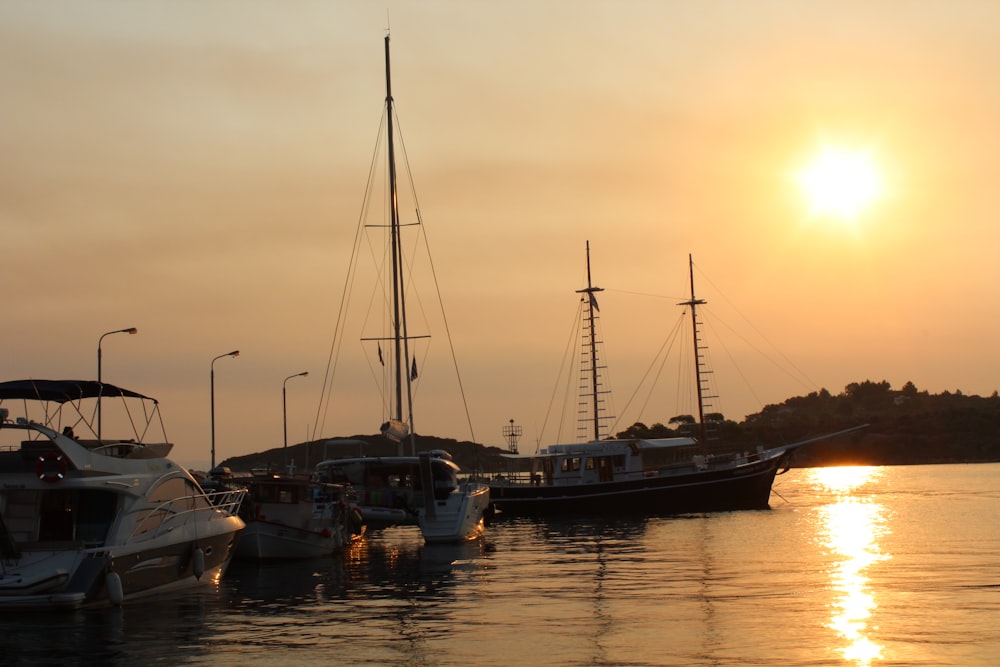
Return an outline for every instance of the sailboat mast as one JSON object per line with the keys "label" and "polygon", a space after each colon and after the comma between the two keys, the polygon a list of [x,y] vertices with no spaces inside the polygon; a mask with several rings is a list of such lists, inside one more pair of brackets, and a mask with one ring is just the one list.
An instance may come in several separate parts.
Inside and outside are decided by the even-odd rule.
{"label": "sailboat mast", "polygon": [[595,329],[595,321],[596,299],[593,293],[602,291],[604,289],[592,286],[589,244],[589,239],[586,244],[587,268],[587,288],[583,290],[578,290],[578,293],[586,293],[588,301],[589,339],[588,343],[590,352],[591,372],[591,395],[593,422],[593,437],[595,441],[600,440],[599,393],[597,343]]}
{"label": "sailboat mast", "polygon": [[706,304],[706,301],[695,297],[693,270],[693,258],[689,253],[689,275],[691,299],[680,304],[690,307],[693,337],[695,376],[697,392],[700,444],[703,450],[707,445],[707,432],[704,415],[704,402],[699,341],[699,335],[696,311],[696,306]]}
{"label": "sailboat mast", "polygon": [[402,351],[402,307],[400,297],[402,286],[401,256],[395,160],[393,118],[393,100],[391,90],[390,61],[390,38],[387,34],[384,39],[385,57],[386,89],[387,137],[391,245],[392,259],[393,313],[393,331],[395,366],[395,400],[393,417],[398,421],[402,421],[402,372],[405,367]]}
{"label": "sailboat mast", "polygon": [[[395,401],[393,418],[398,422],[407,424],[411,450],[415,450],[415,435],[412,416],[412,378],[409,365],[408,337],[406,315],[403,261],[401,243],[394,136],[393,111],[393,99],[391,91],[390,45],[390,37],[386,34],[385,42],[387,141],[390,217],[390,231],[392,256],[393,300],[393,333],[395,365],[394,369],[395,379],[394,385]],[[403,384],[405,378],[406,385],[406,419],[404,422]]]}

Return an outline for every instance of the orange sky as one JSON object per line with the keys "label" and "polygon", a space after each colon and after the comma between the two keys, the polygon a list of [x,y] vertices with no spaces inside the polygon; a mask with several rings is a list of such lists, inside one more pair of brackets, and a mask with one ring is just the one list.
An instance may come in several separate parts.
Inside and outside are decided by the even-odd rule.
{"label": "orange sky", "polygon": [[[281,381],[300,370],[311,374],[288,382],[289,441],[302,441],[312,428],[384,98],[382,36],[391,21],[394,95],[477,441],[499,445],[509,418],[524,426],[524,446],[539,439],[584,275],[584,243],[591,243],[615,405],[624,405],[678,314],[689,251],[709,281],[698,291],[722,312],[731,303],[814,384],[798,383],[741,347],[713,348],[715,359],[740,361],[740,373],[719,369],[720,410],[735,420],[793,395],[867,379],[988,395],[997,388],[1000,327],[993,182],[1000,159],[999,5],[983,2],[534,2],[0,2],[0,219],[4,238],[1,378],[96,378],[96,341],[106,331],[135,325],[140,334],[104,338],[104,380],[159,397],[177,461],[207,466],[210,437],[210,359],[238,347],[241,357],[216,361],[216,443],[218,460],[282,444]],[[870,151],[884,178],[886,195],[852,224],[811,217],[794,176],[824,144]],[[417,431],[462,439],[470,437],[442,331],[435,335],[417,393]],[[376,432],[382,416],[377,391],[366,368],[340,382],[319,437]],[[620,424],[664,422],[678,412],[668,396]],[[364,356],[360,342],[347,340],[341,353],[345,365]]]}

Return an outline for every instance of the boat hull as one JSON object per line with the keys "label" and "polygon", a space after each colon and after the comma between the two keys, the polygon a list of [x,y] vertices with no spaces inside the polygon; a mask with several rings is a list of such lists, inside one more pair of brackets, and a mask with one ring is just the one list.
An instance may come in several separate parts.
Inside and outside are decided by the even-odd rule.
{"label": "boat hull", "polygon": [[208,488],[227,490],[245,490],[247,495],[240,509],[240,515],[246,524],[236,549],[235,558],[242,560],[269,561],[307,559],[329,556],[343,548],[362,528],[353,517],[355,506],[345,486],[316,483],[309,477],[280,474],[263,471],[254,472],[251,476],[233,475],[229,468],[221,467],[212,471],[204,483]]}
{"label": "boat hull", "polygon": [[663,515],[706,512],[768,509],[771,487],[781,462],[780,456],[732,467],[658,476],[651,476],[630,480],[547,486],[493,484],[490,488],[492,505],[497,512],[507,515],[574,514],[652,514]]}
{"label": "boat hull", "polygon": [[473,539],[482,533],[484,516],[489,508],[489,485],[458,479],[458,467],[446,452],[423,452],[417,456],[375,457],[355,457],[326,460],[317,465],[317,477],[338,483],[349,482],[358,495],[358,504],[367,530],[406,525],[418,526],[425,541],[429,543],[453,543]]}
{"label": "boat hull", "polygon": [[467,483],[460,493],[454,494],[454,498],[439,503],[441,507],[436,507],[433,514],[425,509],[420,515],[419,524],[422,535],[427,544],[437,544],[462,542],[478,538],[484,530],[484,516],[489,507],[490,490],[487,485]]}
{"label": "boat hull", "polygon": [[[200,582],[217,582],[224,573],[234,555],[244,524],[237,516],[213,519],[209,526],[202,524],[193,529],[199,533],[188,540],[142,550],[113,553],[110,570],[117,573],[121,579],[125,600],[141,596],[147,592],[158,591],[168,587],[179,587]],[[107,594],[105,589],[100,599],[107,600]]]}
{"label": "boat hull", "polygon": [[285,524],[256,520],[250,520],[240,540],[234,557],[243,560],[267,561],[309,559],[329,556],[341,550],[349,540],[339,529],[328,529],[324,531],[315,531],[293,527]]}
{"label": "boat hull", "polygon": [[119,604],[146,596],[207,582],[217,582],[224,573],[232,557],[242,523],[236,516],[216,521],[216,533],[168,542],[154,541],[140,547],[109,547],[76,551],[38,552],[25,554],[21,563],[16,567],[7,569],[0,581],[0,611],[35,609],[71,609]]}
{"label": "boat hull", "polygon": [[398,526],[416,526],[419,522],[416,511],[368,505],[360,505],[359,508],[364,518],[364,524],[370,530],[376,530]]}

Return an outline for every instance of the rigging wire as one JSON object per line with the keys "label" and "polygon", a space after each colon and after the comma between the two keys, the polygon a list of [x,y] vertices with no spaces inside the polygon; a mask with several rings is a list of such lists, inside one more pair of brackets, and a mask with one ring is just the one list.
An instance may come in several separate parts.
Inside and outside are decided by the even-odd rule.
{"label": "rigging wire", "polygon": [[755,333],[799,375],[797,377],[772,359],[767,354],[726,324],[727,328],[780,370],[791,378],[811,389],[815,389],[818,385],[813,381],[789,358],[756,327],[725,294],[722,290],[711,281],[700,269],[697,264],[694,264],[700,277],[709,283],[715,289],[718,294]]}
{"label": "rigging wire", "polygon": [[[467,398],[459,369],[458,362],[447,316],[434,262],[429,250],[429,238],[426,228],[423,223],[422,215],[402,134],[401,126],[397,117],[397,126],[399,130],[399,142],[401,147],[404,165],[414,204],[415,212],[420,231],[424,239],[424,247],[429,265],[448,344],[463,406],[472,442],[476,441],[469,408]],[[418,294],[417,298],[423,312],[422,302]]]}
{"label": "rigging wire", "polygon": [[[573,367],[568,361],[575,354],[577,347],[575,343],[581,324],[583,309],[581,300],[574,317],[557,376],[556,382],[542,424],[539,435],[539,440],[544,434],[556,401],[556,397],[562,384],[562,377],[565,370],[567,374],[565,393],[569,394]],[[566,410],[562,409],[560,413],[559,423],[557,429],[556,437],[558,440],[563,430],[563,426]],[[564,397],[563,403],[564,407],[568,403],[569,399]]]}
{"label": "rigging wire", "polygon": [[383,112],[370,164],[362,206],[359,216],[343,289],[341,295],[341,303],[336,319],[318,404],[313,426],[312,439],[316,439],[318,433],[324,430],[329,408],[330,392],[343,342],[345,322],[356,275],[360,245],[364,234],[365,224],[370,206],[372,186],[377,170],[378,158],[387,115]]}
{"label": "rigging wire", "polygon": [[[768,347],[786,363],[780,363],[764,349],[747,338],[719,316],[718,312],[710,308],[703,308],[699,312],[713,342],[711,349],[721,346],[740,379],[757,404],[762,404],[761,398],[738,362],[732,348],[726,344],[726,336],[718,335],[718,327],[722,327],[779,370],[798,384],[814,389],[817,385],[765,336],[697,266],[699,277],[709,283],[715,291]],[[649,380],[658,359],[663,355],[663,359],[650,384],[648,393],[636,418],[641,420],[647,409],[655,388],[656,380],[661,374],[667,359],[676,342],[688,338],[683,323],[688,314],[686,308],[677,319],[673,328],[646,370],[622,411],[623,415],[627,413],[644,385]],[[696,360],[688,358],[687,346],[680,344],[681,358],[678,362],[676,382],[674,392],[678,402],[676,408],[681,415],[693,408],[693,400],[690,396],[690,380]],[[663,299],[682,301],[689,297],[670,297],[659,294],[609,288],[605,291]],[[619,429],[623,418],[619,418],[614,425],[613,430]],[[721,400],[721,392],[716,391],[715,401]],[[716,403],[717,411],[721,411],[721,404]],[[711,350],[707,349],[703,353],[708,355]],[[682,398],[687,402],[681,406]]]}
{"label": "rigging wire", "polygon": [[[387,229],[386,218],[390,205],[386,197],[382,204],[382,224],[367,224],[366,220],[371,213],[374,196],[374,185],[379,168],[380,157],[385,152],[387,115],[384,107],[369,168],[361,212],[359,218],[337,316],[313,428],[313,438],[325,430],[336,372],[345,337],[347,315],[358,280],[358,271],[363,247],[367,248],[376,276],[368,302],[362,330],[367,329],[372,313],[381,312],[383,319],[379,327],[381,334],[375,341],[392,340],[388,333],[392,326],[389,304],[389,292],[385,280],[385,268],[388,262],[388,241],[382,241],[380,249],[373,241],[373,235],[367,232],[369,228]],[[406,288],[415,283],[412,279],[416,264],[412,261],[421,245],[426,254],[449,347],[471,439],[476,441],[466,394],[458,366],[458,362],[436,270],[430,251],[428,237],[419,207],[398,116],[393,112],[396,128],[396,136],[417,220],[404,226],[416,226],[419,232],[413,239],[410,253],[401,253],[408,278],[404,283]],[[372,354],[365,352],[364,356],[371,374],[380,393],[384,414],[391,412],[390,395],[386,390],[392,373],[393,355],[387,353],[385,361],[374,362]],[[410,363],[417,363],[417,350],[407,348],[405,373],[408,383],[416,384],[420,376],[413,378],[409,369]],[[419,291],[407,289],[407,293],[415,298],[417,307],[425,322],[430,321]],[[413,426],[412,397],[407,416],[412,432]],[[426,361],[430,350],[427,346],[419,362],[421,368]],[[411,336],[404,334],[405,339],[430,338],[430,336]],[[383,369],[380,381],[375,362]],[[383,307],[375,308],[380,300]]]}
{"label": "rigging wire", "polygon": [[[653,380],[650,384],[641,408],[639,410],[637,419],[641,419],[653,395],[656,384],[655,378],[660,376],[674,346],[678,340],[684,318],[678,318],[675,324],[654,356],[642,377],[621,411],[622,415],[626,414],[653,370],[659,359],[659,366]],[[611,431],[615,432],[618,428],[622,418],[618,417],[612,426]]]}

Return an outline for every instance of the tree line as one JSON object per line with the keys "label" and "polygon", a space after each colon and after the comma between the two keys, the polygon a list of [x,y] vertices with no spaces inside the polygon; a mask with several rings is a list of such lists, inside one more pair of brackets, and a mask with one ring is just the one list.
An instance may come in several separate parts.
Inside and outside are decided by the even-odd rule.
{"label": "tree line", "polygon": [[[718,413],[706,414],[707,443],[710,450],[719,452],[744,450],[786,444],[864,424],[868,427],[848,436],[810,444],[796,454],[796,465],[863,464],[899,464],[974,461],[1000,461],[1000,396],[995,390],[991,396],[965,395],[960,391],[935,394],[919,390],[911,381],[894,390],[889,381],[866,381],[849,383],[842,392],[835,395],[824,389],[768,406],[738,423]],[[658,423],[648,426],[639,422],[618,433],[617,437],[658,438],[700,434],[697,421],[692,415],[679,415],[669,419],[666,424]]]}

